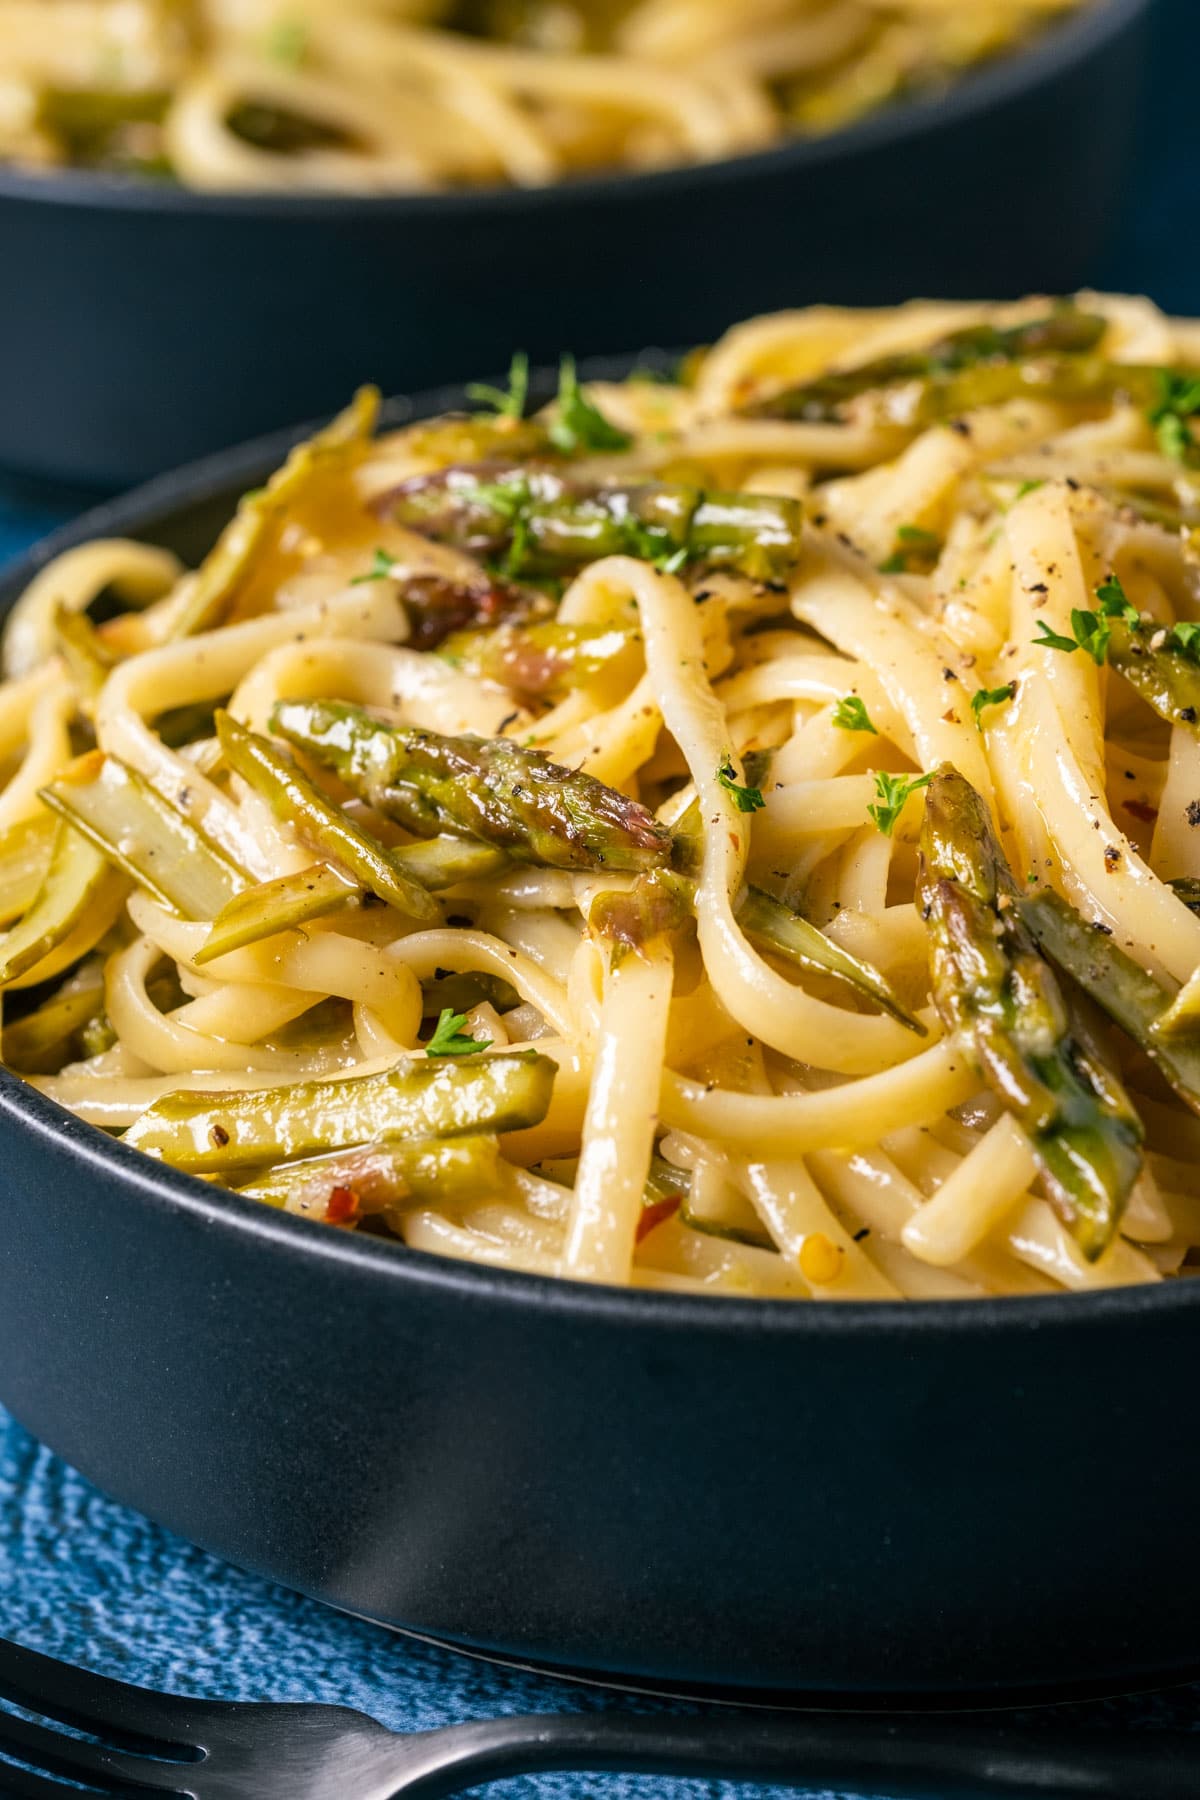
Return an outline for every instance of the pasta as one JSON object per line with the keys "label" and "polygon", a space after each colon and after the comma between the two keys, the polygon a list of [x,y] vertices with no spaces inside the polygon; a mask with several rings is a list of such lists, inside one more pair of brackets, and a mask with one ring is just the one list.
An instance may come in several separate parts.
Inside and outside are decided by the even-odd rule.
{"label": "pasta", "polygon": [[1084,1290],[1188,1275],[1200,1238],[1200,330],[1135,299],[1083,293],[1071,300],[788,313],[741,324],[673,376],[584,385],[565,361],[556,400],[530,416],[521,357],[505,390],[473,390],[475,410],[376,436],[370,391],[249,495],[200,569],[119,539],[72,550],[42,570],[8,617],[0,693],[0,959],[4,1063],[82,1118],[193,1175],[317,1221],[500,1267],[675,1291],[854,1301]]}
{"label": "pasta", "polygon": [[636,169],[732,156],[764,147],[789,133],[826,133],[904,97],[938,91],[975,63],[1012,50],[1085,0],[748,0],[734,8],[719,0],[187,0],[0,0],[0,156],[36,168],[73,164],[171,178],[199,189],[311,189],[407,192],[482,184],[540,185],[591,169]]}

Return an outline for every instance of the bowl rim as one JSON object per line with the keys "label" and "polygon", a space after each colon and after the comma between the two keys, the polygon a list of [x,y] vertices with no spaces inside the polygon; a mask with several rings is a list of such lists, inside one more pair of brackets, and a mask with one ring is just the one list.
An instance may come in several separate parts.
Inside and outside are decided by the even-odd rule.
{"label": "bowl rim", "polygon": [[616,204],[640,198],[665,200],[703,180],[716,185],[819,168],[840,158],[870,153],[994,110],[1049,83],[1102,50],[1137,19],[1151,13],[1156,0],[1088,0],[1075,14],[1051,26],[1029,49],[1000,56],[935,93],[880,110],[847,127],[809,138],[795,137],[754,152],[642,171],[594,174],[533,187],[493,186],[427,193],[372,195],[353,191],[201,190],[99,172],[53,170],[41,173],[0,164],[0,201],[41,202],[85,210],[176,215],[382,220],[393,216],[457,220],[480,209],[501,219],[524,212],[551,212],[589,203]]}
{"label": "bowl rim", "polygon": [[[213,1186],[149,1157],[90,1125],[0,1065],[0,1124],[69,1153],[94,1178],[119,1182],[151,1207],[164,1207],[237,1239],[271,1247],[275,1253],[319,1259],[367,1278],[460,1301],[588,1318],[598,1325],[652,1331],[745,1332],[804,1337],[883,1337],[1039,1330],[1102,1328],[1117,1318],[1134,1323],[1200,1306],[1200,1279],[1074,1292],[932,1301],[844,1301],[694,1294],[594,1284],[459,1261],[357,1233],[338,1231]],[[150,535],[182,510],[224,498],[242,485],[256,482],[314,427],[310,423],[277,431],[185,465],[91,508],[0,566],[0,618],[36,573],[54,556],[94,537]],[[464,386],[455,384],[384,401],[380,423],[388,427],[464,406]],[[632,357],[589,359],[579,369],[585,380],[627,373]],[[530,375],[533,394],[553,392],[554,372],[541,368]]]}

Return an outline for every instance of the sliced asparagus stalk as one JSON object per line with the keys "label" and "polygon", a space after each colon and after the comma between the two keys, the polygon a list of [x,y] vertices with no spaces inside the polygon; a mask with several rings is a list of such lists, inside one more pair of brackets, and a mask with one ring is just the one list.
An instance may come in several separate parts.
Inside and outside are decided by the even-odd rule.
{"label": "sliced asparagus stalk", "polygon": [[80,758],[40,794],[44,802],[87,838],[109,860],[146,889],[156,900],[187,919],[213,919],[247,884],[247,877],[181,813],[153,789],[142,777],[116,758],[95,750]]}
{"label": "sliced asparagus stalk", "polygon": [[827,976],[845,984],[919,1036],[927,1036],[927,1028],[904,1008],[893,988],[880,971],[850,955],[798,913],[766,892],[751,886],[740,903],[736,915],[743,932],[759,948],[786,961],[806,973]]}
{"label": "sliced asparagus stalk", "polygon": [[865,394],[897,385],[921,382],[935,386],[965,371],[1022,364],[1039,357],[1080,355],[1096,349],[1106,332],[1107,320],[1066,305],[1020,325],[1003,329],[986,323],[953,332],[923,349],[889,355],[848,370],[829,373],[753,403],[746,410],[749,416],[818,422],[837,422],[844,418],[847,405]]}
{"label": "sliced asparagus stalk", "polygon": [[378,414],[379,396],[376,389],[363,387],[344,411],[311,439],[297,446],[264,487],[243,496],[238,510],[195,575],[187,603],[173,623],[173,637],[180,638],[198,634],[220,623],[238,596],[283,510],[294,504],[314,477],[351,466],[370,438]]}
{"label": "sliced asparagus stalk", "polygon": [[1190,640],[1176,636],[1177,627],[1168,630],[1137,620],[1113,619],[1108,647],[1108,661],[1159,715],[1171,724],[1183,724],[1200,731],[1200,667],[1193,649],[1184,647]]}
{"label": "sliced asparagus stalk", "polygon": [[4,1025],[2,1037],[3,1062],[25,1074],[57,1072],[64,1063],[80,1055],[93,1055],[99,1047],[105,1021],[105,997],[102,964],[98,961],[78,972],[35,1011]]}
{"label": "sliced asparagus stalk", "polygon": [[216,714],[217,733],[227,764],[266,800],[277,817],[293,826],[301,837],[316,849],[335,858],[377,896],[417,922],[431,923],[440,916],[427,891],[399,867],[389,851],[349,818],[315,786],[280,748],[243,726],[222,710]]}
{"label": "sliced asparagus stalk", "polygon": [[803,514],[799,501],[779,496],[715,492],[664,483],[612,486],[573,480],[543,466],[460,465],[410,479],[380,498],[376,509],[398,524],[482,558],[504,558],[507,575],[565,575],[601,557],[624,554],[673,566],[691,563],[732,570],[764,583],[785,579],[800,556]]}
{"label": "sliced asparagus stalk", "polygon": [[692,922],[694,914],[694,884],[684,877],[661,868],[639,876],[628,890],[607,892],[597,895],[589,908],[588,925],[593,935],[607,943],[616,961],[627,953],[650,954],[658,941],[670,938]]}
{"label": "sliced asparagus stalk", "polygon": [[522,627],[507,626],[494,631],[464,632],[449,636],[441,646],[441,657],[466,673],[496,682],[524,697],[556,699],[629,657],[638,640],[634,633],[618,629],[547,621]]}
{"label": "sliced asparagus stalk", "polygon": [[44,809],[13,824],[0,834],[0,921],[6,922],[26,912],[36,896],[45,878],[57,832],[57,820]]}
{"label": "sliced asparagus stalk", "polygon": [[38,980],[50,979],[90,950],[110,927],[128,890],[127,882],[113,869],[106,855],[65,824],[60,823],[45,878],[28,911],[0,941],[0,986],[7,985],[36,969]]}
{"label": "sliced asparagus stalk", "polygon": [[500,1184],[497,1140],[488,1134],[448,1139],[393,1140],[281,1164],[235,1191],[281,1209],[335,1223],[351,1224],[361,1216],[390,1211],[408,1202],[444,1206],[477,1201],[497,1191]]}
{"label": "sliced asparagus stalk", "polygon": [[[843,950],[795,910],[759,888],[749,887],[738,901],[734,913],[745,935],[759,947],[803,972],[825,976],[846,985],[860,997],[880,1007],[907,1028],[924,1037],[927,1029],[904,1008],[893,988],[880,971]],[[698,869],[703,852],[703,831],[699,805],[694,801],[676,824],[673,843],[673,858],[676,868],[691,874]],[[765,777],[770,758],[759,751],[742,757],[746,781],[757,786]]]}
{"label": "sliced asparagus stalk", "polygon": [[482,574],[478,582],[455,582],[440,574],[411,575],[400,582],[399,591],[409,623],[409,646],[422,652],[439,648],[447,639],[461,632],[488,631],[505,623],[534,621],[549,618],[555,606],[549,596],[532,589],[519,587],[495,576]]}
{"label": "sliced asparagus stalk", "polygon": [[194,960],[198,965],[282,931],[358,904],[362,890],[349,878],[325,863],[256,885],[234,896],[215,918],[209,938]]}
{"label": "sliced asparagus stalk", "polygon": [[1141,1165],[1142,1126],[1118,1078],[1085,1042],[1071,1018],[1054,972],[1040,955],[1015,901],[1013,881],[982,798],[950,765],[940,767],[927,790],[916,901],[929,930],[933,993],[940,1015],[981,1074],[1029,1136],[1050,1199],[1088,1258],[1095,1260],[1113,1239]]}
{"label": "sliced asparagus stalk", "polygon": [[452,888],[463,882],[481,879],[508,868],[510,859],[505,853],[481,842],[447,835],[440,835],[424,841],[400,847],[389,852],[396,866],[431,892]]}
{"label": "sliced asparagus stalk", "polygon": [[1171,1006],[1173,996],[1117,945],[1103,928],[1086,922],[1068,902],[1049,889],[1021,898],[1019,913],[1045,955],[1077,982],[1157,1066],[1166,1080],[1192,1109],[1200,1113],[1200,1036],[1194,1028],[1175,1034],[1159,1029]]}
{"label": "sliced asparagus stalk", "polygon": [[277,703],[271,728],[324,765],[379,812],[418,836],[429,837],[441,831],[462,832],[502,850],[517,860],[566,869],[606,869],[636,872],[665,864],[670,855],[670,835],[643,806],[589,776],[560,767],[541,754],[500,738],[451,737],[385,723],[358,706],[329,701]]}
{"label": "sliced asparagus stalk", "polygon": [[82,699],[89,704],[100,691],[113,665],[112,658],[108,656],[87,614],[60,604],[54,615],[54,634],[58,649]]}
{"label": "sliced asparagus stalk", "polygon": [[176,1092],[157,1101],[128,1130],[125,1141],[184,1170],[210,1172],[281,1161],[392,1138],[454,1137],[521,1129],[540,1123],[548,1108],[557,1067],[549,1058],[529,1052],[446,1058],[402,1058],[389,1070],[370,1076],[323,1080],[257,1091]]}

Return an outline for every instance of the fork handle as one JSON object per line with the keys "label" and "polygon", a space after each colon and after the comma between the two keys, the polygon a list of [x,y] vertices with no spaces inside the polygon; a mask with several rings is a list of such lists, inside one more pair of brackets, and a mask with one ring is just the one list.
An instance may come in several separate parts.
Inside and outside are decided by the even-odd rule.
{"label": "fork handle", "polygon": [[404,1748],[404,1781],[392,1794],[405,1800],[437,1800],[498,1779],[555,1770],[638,1773],[762,1782],[813,1788],[857,1789],[905,1800],[998,1800],[1193,1800],[1200,1791],[1200,1734],[1149,1732],[1135,1736],[1121,1729],[1030,1728],[996,1719],[728,1713],[691,1717],[603,1713],[594,1715],[524,1716],[479,1721],[409,1737]]}

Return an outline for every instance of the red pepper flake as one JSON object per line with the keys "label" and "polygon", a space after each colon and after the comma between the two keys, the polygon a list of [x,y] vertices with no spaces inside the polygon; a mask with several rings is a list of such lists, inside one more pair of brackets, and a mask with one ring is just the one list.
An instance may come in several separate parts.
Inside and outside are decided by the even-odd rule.
{"label": "red pepper flake", "polygon": [[332,1189],[328,1200],[325,1218],[328,1223],[336,1225],[347,1225],[357,1221],[359,1214],[359,1197],[353,1189],[343,1186],[337,1186]]}
{"label": "red pepper flake", "polygon": [[1157,821],[1159,814],[1158,810],[1146,801],[1135,799],[1122,803],[1123,809],[1140,821],[1151,824]]}
{"label": "red pepper flake", "polygon": [[673,1194],[644,1207],[638,1222],[636,1233],[636,1241],[639,1245],[656,1227],[677,1213],[682,1203],[683,1195]]}

